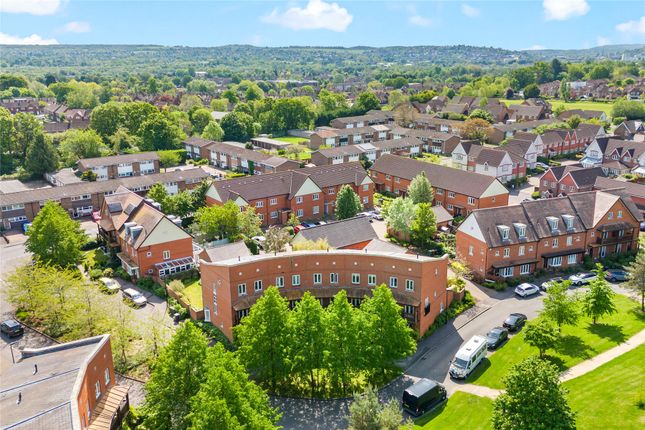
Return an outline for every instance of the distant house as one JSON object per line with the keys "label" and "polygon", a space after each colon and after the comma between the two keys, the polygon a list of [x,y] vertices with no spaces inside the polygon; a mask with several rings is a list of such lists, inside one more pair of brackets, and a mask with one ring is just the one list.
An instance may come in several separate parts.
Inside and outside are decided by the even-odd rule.
{"label": "distant house", "polygon": [[557,117],[562,120],[566,120],[572,117],[577,115],[584,120],[597,119],[603,121],[607,121],[607,116],[605,112],[601,111],[591,110],[576,109],[567,110],[563,112]]}
{"label": "distant house", "polygon": [[515,104],[508,107],[509,113],[509,121],[516,122],[534,121],[546,118],[545,117],[545,107],[540,105],[533,106],[521,104]]}
{"label": "distant house", "polygon": [[372,110],[363,115],[357,116],[336,118],[330,121],[330,126],[336,128],[358,128],[381,124],[390,124],[394,122],[394,114],[390,111]]}
{"label": "distant house", "polygon": [[566,195],[568,194],[592,190],[597,178],[607,176],[602,167],[592,167],[586,168],[579,164],[577,165],[572,165],[552,167],[539,178],[539,189],[541,196],[546,198]]}
{"label": "distant house", "polygon": [[590,144],[597,138],[606,136],[606,132],[602,126],[593,124],[585,123],[580,123],[575,130],[576,136],[581,148],[586,148]]}
{"label": "distant house", "polygon": [[251,142],[254,146],[265,149],[270,150],[283,150],[292,145],[291,143],[279,140],[266,137],[254,137],[256,138],[251,138]]}
{"label": "distant house", "polygon": [[415,129],[397,127],[392,129],[390,133],[393,139],[397,139],[405,137],[416,138],[423,142],[423,151],[438,154],[443,154],[450,155],[459,143],[461,139],[459,135],[449,133],[445,133],[433,130]]}
{"label": "distant house", "polygon": [[30,113],[34,115],[38,115],[43,113],[44,109],[39,100],[35,98],[25,97],[15,98],[4,100],[0,100],[0,107],[3,107],[10,111],[11,114],[15,114],[21,112],[26,113]]}
{"label": "distant house", "polygon": [[626,140],[632,140],[636,134],[645,132],[645,127],[642,120],[629,120],[628,121],[624,121],[615,128],[614,134]]}
{"label": "distant house", "polygon": [[468,145],[460,143],[452,153],[453,165],[458,166],[460,169],[495,177],[504,183],[508,182],[514,179],[525,177],[528,161],[522,157],[504,149],[496,149],[474,144]]}
{"label": "distant house", "polygon": [[541,140],[543,145],[543,154],[548,157],[551,157],[564,154],[577,153],[584,150],[584,145],[579,142],[575,130],[565,129],[553,129],[545,131],[541,136]]}
{"label": "distant house", "polygon": [[464,103],[450,103],[443,107],[440,113],[445,114],[449,114],[468,115],[469,111],[469,105]]}
{"label": "distant house", "polygon": [[311,153],[311,162],[317,166],[338,164],[359,161],[362,157],[372,162],[384,154],[393,154],[405,156],[416,156],[421,154],[424,146],[422,141],[413,137],[403,137],[399,138],[347,146],[343,146],[326,149],[320,149]]}
{"label": "distant house", "polygon": [[415,129],[433,130],[446,133],[459,134],[459,130],[463,127],[464,122],[462,121],[444,119],[436,117],[432,115],[423,114],[419,114],[414,121],[413,125]]}
{"label": "distant house", "polygon": [[494,124],[488,137],[489,143],[496,144],[500,144],[503,140],[511,138],[518,132],[531,132],[541,125],[547,125],[558,121],[551,118],[541,120],[502,124]]}
{"label": "distant house", "polygon": [[311,134],[308,147],[312,149],[317,149],[322,146],[333,147],[352,145],[390,139],[390,126],[384,125],[376,125],[372,126],[356,127],[340,129],[336,129],[329,127],[319,127]]}
{"label": "distant house", "polygon": [[96,180],[99,181],[124,177],[136,176],[159,173],[160,169],[160,156],[155,152],[141,152],[143,153],[123,154],[111,156],[81,159],[77,162],[78,169],[80,173],[90,170],[96,174]]}
{"label": "distant house", "polygon": [[244,257],[252,255],[250,251],[243,241],[239,241],[218,246],[210,247],[205,247],[199,254],[199,260],[201,260],[212,263],[231,259]]}
{"label": "distant house", "polygon": [[522,159],[526,160],[527,167],[532,169],[536,167],[537,157],[542,155],[541,139],[539,145],[537,139],[531,140],[524,140],[515,138],[508,141],[505,145],[499,148],[514,154]]}
{"label": "distant house", "polygon": [[615,176],[622,174],[631,172],[644,176],[645,174],[645,142],[623,140],[610,137],[596,138],[585,150],[585,155],[581,162],[584,167],[600,166],[604,168],[608,174]]}
{"label": "distant house", "polygon": [[628,195],[643,215],[645,213],[645,184],[634,182],[630,182],[613,179],[603,176],[597,176],[592,189],[597,190],[616,191],[622,194]]}

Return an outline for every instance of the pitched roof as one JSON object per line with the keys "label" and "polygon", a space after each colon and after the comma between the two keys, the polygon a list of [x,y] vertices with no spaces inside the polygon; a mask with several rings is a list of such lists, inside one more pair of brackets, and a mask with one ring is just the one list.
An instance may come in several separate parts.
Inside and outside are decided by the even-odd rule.
{"label": "pitched roof", "polygon": [[[521,205],[475,210],[471,214],[475,219],[488,245],[494,247],[517,243],[528,242],[537,240],[537,235],[531,225],[529,218]],[[514,224],[521,224],[526,226],[524,239],[520,239],[517,231],[514,227]],[[504,226],[509,227],[509,235],[507,240],[502,239],[498,226]]]}
{"label": "pitched roof", "polygon": [[511,113],[511,116],[520,116],[538,118],[544,112],[544,107],[539,105],[535,106],[524,105],[520,104],[509,105],[508,109]]}
{"label": "pitched roof", "polygon": [[384,154],[376,160],[371,168],[371,170],[410,180],[423,171],[433,186],[473,197],[479,197],[494,183],[499,182],[495,177],[443,166],[413,159],[389,154]]}
{"label": "pitched roof", "polygon": [[82,169],[89,169],[94,167],[107,166],[125,163],[131,163],[138,162],[159,160],[160,158],[157,152],[141,152],[143,153],[123,154],[103,157],[89,158],[78,160],[78,166]]}
{"label": "pitched roof", "polygon": [[576,134],[579,139],[584,139],[593,138],[597,135],[599,130],[603,129],[604,130],[602,126],[594,124],[584,123],[580,123],[576,129]]}
{"label": "pitched roof", "polygon": [[361,216],[356,217],[340,221],[330,222],[326,224],[302,230],[294,237],[292,243],[297,243],[303,239],[313,241],[320,239],[326,239],[331,248],[339,249],[356,244],[372,240],[378,237],[372,226],[368,217]]}
{"label": "pitched roof", "polygon": [[493,128],[503,132],[514,132],[524,130],[531,130],[541,125],[546,125],[551,124],[558,121],[552,118],[547,118],[547,119],[519,122],[504,124],[499,124],[493,125]]}
{"label": "pitched roof", "polygon": [[255,162],[255,163],[275,167],[279,166],[285,163],[290,163],[293,161],[283,157],[274,156],[250,149],[245,148],[242,143],[234,142],[216,142],[212,141],[204,147],[209,150],[237,157],[243,159]]}
{"label": "pitched roof", "polygon": [[227,260],[239,257],[249,256],[251,253],[243,241],[239,241],[219,246],[202,249],[199,255],[200,259],[205,261],[212,262]]}
{"label": "pitched roof", "polygon": [[411,137],[417,138],[423,140],[442,140],[444,141],[454,137],[460,137],[455,134],[442,132],[434,130],[418,129],[412,129],[400,127],[392,128],[392,133],[402,136]]}
{"label": "pitched roof", "polygon": [[196,136],[192,136],[182,142],[185,144],[187,144],[201,148],[213,143],[213,141]]}
{"label": "pitched roof", "polygon": [[431,208],[434,213],[436,221],[437,224],[451,221],[455,218],[451,215],[441,204],[433,206]]}
{"label": "pitched roof", "polygon": [[636,158],[640,156],[645,150],[645,142],[637,141],[630,141],[612,138],[607,140],[606,147],[604,151],[604,155],[607,156],[611,155],[614,151],[618,152],[619,156],[622,157],[627,154],[629,154],[631,158]]}
{"label": "pitched roof", "polygon": [[511,139],[504,145],[499,148],[524,158],[533,143],[531,141],[515,139]]}
{"label": "pitched roof", "polygon": [[615,189],[622,190],[629,195],[632,196],[643,198],[645,199],[645,185],[637,182],[630,182],[613,179],[603,176],[599,176],[595,178],[594,189],[607,190],[611,190]]}
{"label": "pitched roof", "polygon": [[575,115],[577,115],[583,119],[587,119],[600,118],[604,113],[603,111],[593,110],[576,109],[567,110],[562,112],[558,117],[562,119],[567,119]]}
{"label": "pitched roof", "polygon": [[606,175],[602,167],[593,167],[589,168],[585,168],[571,169],[568,173],[578,186],[579,187],[591,187],[595,182],[596,178],[606,176]]}

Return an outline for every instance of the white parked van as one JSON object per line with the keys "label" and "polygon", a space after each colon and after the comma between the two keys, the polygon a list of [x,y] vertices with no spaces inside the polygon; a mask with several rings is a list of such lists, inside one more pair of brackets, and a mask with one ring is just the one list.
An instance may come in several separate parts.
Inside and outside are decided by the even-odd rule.
{"label": "white parked van", "polygon": [[465,379],[483,359],[486,355],[487,347],[487,341],[485,337],[476,335],[469,340],[459,349],[450,365],[449,372],[450,376],[455,379]]}

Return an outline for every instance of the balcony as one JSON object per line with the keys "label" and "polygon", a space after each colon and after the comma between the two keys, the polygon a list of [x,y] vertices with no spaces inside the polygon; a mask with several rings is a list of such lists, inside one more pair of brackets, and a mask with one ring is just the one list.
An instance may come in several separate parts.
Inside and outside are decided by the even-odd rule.
{"label": "balcony", "polygon": [[622,236],[614,235],[616,236],[609,236],[605,238],[601,237],[597,238],[596,243],[599,245],[603,245],[614,244],[622,242],[629,242],[633,241],[633,234],[630,232],[629,234],[625,234]]}

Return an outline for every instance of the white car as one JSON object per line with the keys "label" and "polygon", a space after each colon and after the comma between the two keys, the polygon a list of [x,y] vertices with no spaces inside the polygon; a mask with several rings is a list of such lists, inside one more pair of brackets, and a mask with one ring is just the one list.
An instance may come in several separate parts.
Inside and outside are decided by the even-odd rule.
{"label": "white car", "polygon": [[120,288],[120,287],[119,283],[115,280],[111,278],[105,277],[103,277],[99,279],[100,286],[101,285],[104,289],[105,291],[109,293],[113,293],[117,292]]}
{"label": "white car", "polygon": [[127,289],[123,290],[122,294],[125,299],[130,302],[137,307],[141,307],[147,305],[147,299],[140,293],[136,290],[132,288]]}
{"label": "white car", "polygon": [[560,277],[556,277],[542,283],[540,286],[540,287],[543,291],[547,291],[553,284],[561,282],[565,280],[564,278]]}
{"label": "white car", "polygon": [[538,294],[540,290],[539,287],[533,284],[527,283],[522,283],[516,287],[514,291],[518,296],[523,297],[532,296],[530,295]]}
{"label": "white car", "polygon": [[587,284],[592,281],[596,279],[596,274],[591,272],[582,272],[570,276],[569,279],[572,283],[572,284],[576,286],[580,286],[584,284]]}
{"label": "white car", "polygon": [[536,167],[538,167],[542,168],[549,171],[550,167],[548,164],[541,162],[536,162]]}

